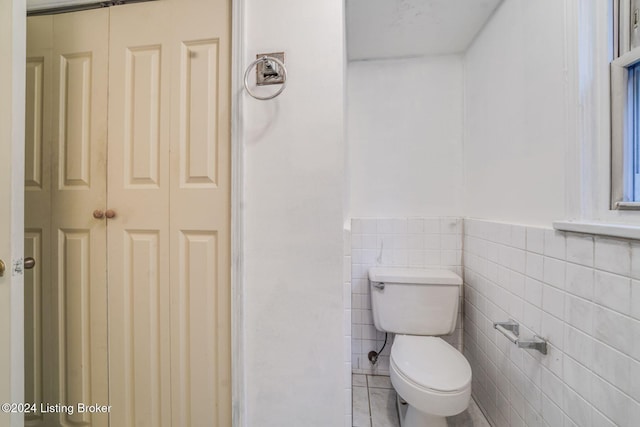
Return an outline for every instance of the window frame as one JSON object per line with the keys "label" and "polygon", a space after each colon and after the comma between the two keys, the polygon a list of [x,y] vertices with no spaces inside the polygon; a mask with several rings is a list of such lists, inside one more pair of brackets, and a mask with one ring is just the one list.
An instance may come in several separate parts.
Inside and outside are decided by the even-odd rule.
{"label": "window frame", "polygon": [[[631,102],[633,98],[629,77],[630,73],[629,68],[640,62],[640,43],[635,47],[631,48],[631,25],[632,11],[640,5],[638,0],[620,0],[614,2],[613,45],[613,58],[610,64],[611,127],[611,177],[610,210],[640,210],[640,201],[634,201],[633,193],[633,110]],[[640,121],[636,130],[640,133]],[[640,104],[639,98],[635,104]]]}

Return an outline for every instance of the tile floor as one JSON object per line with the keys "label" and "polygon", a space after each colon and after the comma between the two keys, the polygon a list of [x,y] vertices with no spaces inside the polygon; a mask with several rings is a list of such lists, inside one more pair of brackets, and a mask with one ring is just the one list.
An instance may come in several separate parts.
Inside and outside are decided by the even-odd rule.
{"label": "tile floor", "polygon": [[[368,375],[352,374],[353,427],[400,427],[395,404],[396,394],[392,387],[389,376]],[[490,425],[472,398],[469,408],[465,412],[447,419],[449,427],[490,427]]]}

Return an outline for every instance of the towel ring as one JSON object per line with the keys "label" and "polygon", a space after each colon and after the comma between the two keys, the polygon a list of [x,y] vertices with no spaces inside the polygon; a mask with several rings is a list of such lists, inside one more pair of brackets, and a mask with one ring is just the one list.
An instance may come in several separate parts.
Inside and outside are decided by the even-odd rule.
{"label": "towel ring", "polygon": [[[286,86],[287,80],[287,71],[285,66],[283,62],[277,58],[269,56],[263,56],[253,61],[251,64],[250,64],[245,72],[244,77],[244,86],[249,95],[256,99],[261,100],[269,100],[274,98],[281,94],[284,90]],[[266,62],[268,61],[272,61],[276,63],[280,67],[280,71],[283,77],[283,81],[282,85],[279,90],[271,95],[266,96],[262,97],[255,94],[249,89],[249,75],[252,68],[261,62]]]}

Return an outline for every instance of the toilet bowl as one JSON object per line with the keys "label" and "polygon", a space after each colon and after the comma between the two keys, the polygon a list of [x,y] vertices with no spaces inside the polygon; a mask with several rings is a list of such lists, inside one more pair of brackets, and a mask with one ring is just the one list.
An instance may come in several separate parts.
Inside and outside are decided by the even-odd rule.
{"label": "toilet bowl", "polygon": [[452,334],[456,327],[462,282],[461,277],[451,271],[444,270],[383,267],[374,267],[369,270],[370,289],[374,324],[377,330],[396,334],[390,357],[390,375],[392,384],[398,395],[398,409],[401,427],[446,427],[446,417],[463,412],[468,406],[471,393],[471,368],[464,356],[456,349],[437,336]]}
{"label": "toilet bowl", "polygon": [[398,409],[401,427],[447,427],[446,417],[458,414],[468,408],[471,392],[471,369],[468,362],[460,352],[440,338],[423,336],[396,335],[391,351],[390,364],[390,375],[392,384],[398,395]]}

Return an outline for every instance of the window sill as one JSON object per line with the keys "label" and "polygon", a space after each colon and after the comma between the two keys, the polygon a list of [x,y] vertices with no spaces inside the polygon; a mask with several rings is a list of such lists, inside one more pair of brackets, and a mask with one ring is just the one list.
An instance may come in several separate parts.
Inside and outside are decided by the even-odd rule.
{"label": "window sill", "polygon": [[616,202],[615,206],[616,206],[617,209],[622,210],[640,210],[640,202]]}
{"label": "window sill", "polygon": [[607,223],[572,221],[556,221],[552,223],[555,230],[590,234],[624,238],[629,239],[640,240],[640,225],[628,225]]}

